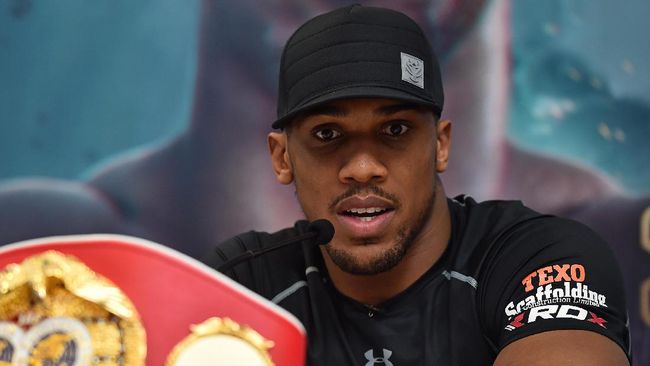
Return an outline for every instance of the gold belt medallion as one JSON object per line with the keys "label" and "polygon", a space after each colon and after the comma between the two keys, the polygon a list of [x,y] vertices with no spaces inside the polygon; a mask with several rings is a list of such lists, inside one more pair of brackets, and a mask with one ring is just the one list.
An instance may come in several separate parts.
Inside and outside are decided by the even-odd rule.
{"label": "gold belt medallion", "polygon": [[94,272],[75,257],[54,251],[48,251],[28,258],[19,264],[9,264],[0,274],[0,366],[10,365],[49,366],[81,366],[90,365],[113,366],[140,366],[144,364],[146,353],[146,336],[139,315],[131,302],[123,292],[109,280]]}
{"label": "gold belt medallion", "polygon": [[274,346],[274,342],[266,339],[250,327],[241,325],[228,318],[213,317],[208,319],[200,324],[190,326],[191,333],[174,348],[167,359],[166,366],[207,366],[212,365],[235,366],[241,365],[260,366],[275,366],[268,351]]}

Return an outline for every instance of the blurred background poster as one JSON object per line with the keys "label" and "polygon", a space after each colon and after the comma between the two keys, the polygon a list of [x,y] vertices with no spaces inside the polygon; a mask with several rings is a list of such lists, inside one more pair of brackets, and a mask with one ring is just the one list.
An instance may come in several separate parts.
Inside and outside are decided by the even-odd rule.
{"label": "blurred background poster", "polygon": [[[6,0],[0,7],[0,244],[41,236],[95,232],[123,233],[148,238],[198,257],[216,243],[247,229],[278,230],[301,216],[290,187],[276,185],[268,159],[265,138],[274,117],[277,71],[282,45],[295,28],[313,15],[350,3],[342,0],[236,0],[148,1]],[[480,200],[497,198],[520,199],[530,207],[585,222],[611,243],[625,273],[636,365],[650,365],[650,86],[650,47],[642,32],[650,6],[648,1],[578,0],[516,0],[412,1],[368,1],[363,4],[393,7],[408,13],[426,29],[441,59],[446,89],[445,117],[455,122],[451,169],[441,177],[449,195],[467,193]]]}

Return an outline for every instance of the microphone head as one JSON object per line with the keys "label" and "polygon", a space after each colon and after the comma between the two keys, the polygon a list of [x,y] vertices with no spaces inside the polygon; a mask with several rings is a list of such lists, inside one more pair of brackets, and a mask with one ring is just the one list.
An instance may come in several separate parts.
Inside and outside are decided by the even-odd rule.
{"label": "microphone head", "polygon": [[319,219],[310,223],[307,230],[316,234],[313,240],[314,244],[319,245],[324,245],[330,242],[334,235],[334,228],[332,224],[328,220],[324,219]]}

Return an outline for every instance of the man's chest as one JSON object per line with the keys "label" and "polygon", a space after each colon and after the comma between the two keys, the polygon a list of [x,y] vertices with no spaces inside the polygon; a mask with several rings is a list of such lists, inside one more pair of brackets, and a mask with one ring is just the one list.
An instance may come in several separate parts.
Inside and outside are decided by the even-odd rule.
{"label": "man's chest", "polygon": [[300,319],[306,327],[309,339],[308,365],[443,365],[492,364],[494,357],[482,334],[472,299],[472,289],[459,283],[452,283],[443,277],[431,282],[382,308],[375,308],[359,304],[331,293],[324,288],[318,290],[306,288],[283,305]]}

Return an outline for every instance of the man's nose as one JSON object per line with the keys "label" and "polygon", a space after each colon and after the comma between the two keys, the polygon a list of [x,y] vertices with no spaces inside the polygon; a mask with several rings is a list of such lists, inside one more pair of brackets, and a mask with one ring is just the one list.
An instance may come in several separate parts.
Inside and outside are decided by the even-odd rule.
{"label": "man's nose", "polygon": [[387,168],[377,156],[368,151],[357,151],[348,159],[339,171],[339,180],[344,183],[360,183],[381,182],[385,180],[388,172]]}

